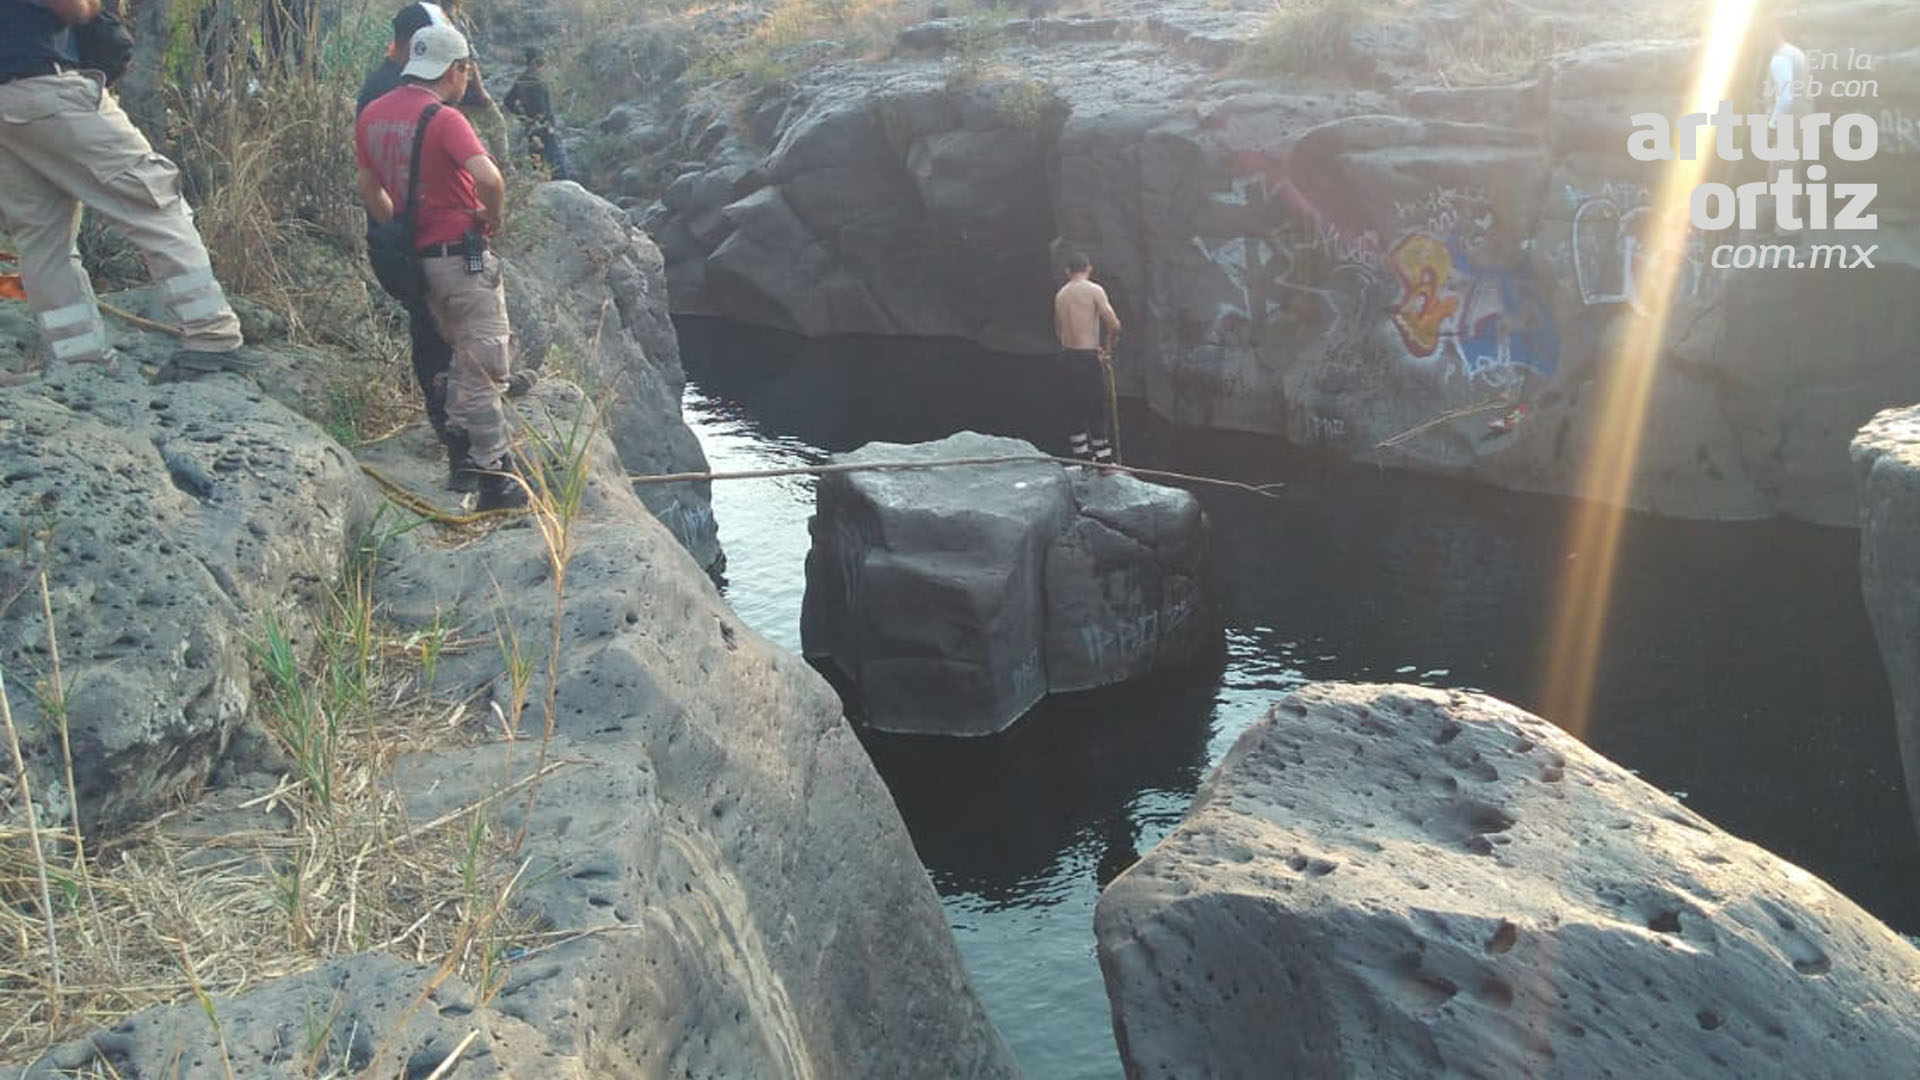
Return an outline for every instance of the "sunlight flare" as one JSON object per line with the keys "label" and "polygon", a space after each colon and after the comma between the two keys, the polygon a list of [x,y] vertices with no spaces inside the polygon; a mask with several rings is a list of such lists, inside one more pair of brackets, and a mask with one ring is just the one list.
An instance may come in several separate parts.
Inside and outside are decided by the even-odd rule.
{"label": "sunlight flare", "polygon": [[[1652,247],[1639,282],[1646,309],[1630,318],[1598,377],[1599,404],[1591,431],[1589,457],[1578,490],[1581,500],[1574,509],[1566,560],[1555,599],[1548,665],[1540,702],[1542,714],[1583,740],[1591,723],[1593,693],[1602,656],[1606,620],[1629,499],[1640,454],[1651,393],[1690,236],[1689,199],[1703,178],[1712,153],[1702,153],[1689,160],[1677,158],[1665,166],[1652,204],[1654,222],[1643,242]],[[1686,104],[1690,111],[1711,113],[1719,101],[1727,99],[1747,46],[1756,0],[1716,0],[1703,29],[1694,78]]]}

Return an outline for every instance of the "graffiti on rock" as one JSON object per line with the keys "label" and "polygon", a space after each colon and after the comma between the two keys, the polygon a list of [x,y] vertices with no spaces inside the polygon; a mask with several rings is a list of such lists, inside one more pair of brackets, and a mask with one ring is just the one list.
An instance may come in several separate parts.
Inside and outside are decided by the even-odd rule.
{"label": "graffiti on rock", "polygon": [[1388,249],[1373,231],[1347,231],[1305,209],[1296,195],[1275,193],[1264,176],[1234,181],[1231,191],[1213,195],[1218,205],[1251,211],[1250,219],[1270,224],[1266,233],[1221,239],[1193,238],[1198,250],[1225,275],[1231,289],[1204,333],[1205,340],[1258,342],[1272,329],[1296,338],[1317,339],[1331,355],[1366,355],[1382,319],[1391,323],[1408,363],[1438,371],[1443,382],[1459,377],[1470,383],[1506,390],[1524,381],[1527,369],[1548,377],[1557,370],[1559,341],[1549,304],[1537,286],[1520,274],[1492,264],[1486,255],[1495,222],[1490,198],[1475,188],[1441,188],[1415,201],[1394,204],[1395,216],[1405,229]]}
{"label": "graffiti on rock", "polygon": [[1195,598],[1190,589],[1180,589],[1158,607],[1115,617],[1110,625],[1089,624],[1081,627],[1080,636],[1089,664],[1096,668],[1106,667],[1111,663],[1134,664],[1151,657],[1169,637],[1185,625],[1195,608]]}
{"label": "graffiti on rock", "polygon": [[1893,155],[1904,156],[1920,155],[1920,118],[1908,113],[1897,107],[1890,106],[1881,109],[1878,118],[1878,129],[1882,134],[1881,148]]}
{"label": "graffiti on rock", "polygon": [[1401,239],[1391,256],[1404,296],[1392,310],[1392,319],[1411,358],[1417,361],[1443,360],[1452,363],[1467,380],[1506,389],[1524,378],[1522,367],[1550,377],[1558,366],[1559,339],[1548,303],[1531,281],[1498,268],[1476,266],[1457,245],[1417,231]]}
{"label": "graffiti on rock", "polygon": [[1451,273],[1451,258],[1443,242],[1423,233],[1411,233],[1393,249],[1390,259],[1399,278],[1404,295],[1392,312],[1393,321],[1409,351],[1418,357],[1430,357],[1438,350],[1445,328],[1459,308],[1460,298],[1443,292]]}
{"label": "graffiti on rock", "polygon": [[1045,695],[1048,688],[1048,678],[1040,649],[1036,646],[1020,661],[1004,669],[1003,689],[1007,699],[1026,702],[1036,700]]}
{"label": "graffiti on rock", "polygon": [[[1656,221],[1649,191],[1641,185],[1606,183],[1598,195],[1586,195],[1570,187],[1565,192],[1566,201],[1574,206],[1570,239],[1570,259],[1577,289],[1583,306],[1626,305],[1643,314],[1646,310],[1638,283],[1653,275],[1652,261],[1659,257],[1651,234]],[[1687,245],[1677,256],[1685,261],[1673,278],[1682,297],[1697,298],[1708,281],[1706,243],[1697,230],[1689,228]]]}

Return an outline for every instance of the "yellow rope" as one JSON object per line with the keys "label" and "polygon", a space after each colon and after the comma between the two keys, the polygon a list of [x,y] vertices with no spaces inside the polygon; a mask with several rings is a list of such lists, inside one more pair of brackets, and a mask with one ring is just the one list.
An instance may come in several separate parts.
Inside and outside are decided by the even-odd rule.
{"label": "yellow rope", "polygon": [[453,527],[468,527],[488,521],[517,516],[527,511],[523,509],[502,509],[456,514],[442,510],[424,497],[386,476],[372,466],[360,463],[361,471],[376,482],[396,504],[420,517]]}
{"label": "yellow rope", "polygon": [[183,338],[185,333],[182,328],[153,321],[126,311],[108,302],[101,301],[97,304],[102,311],[121,319],[139,328],[166,334],[176,338]]}

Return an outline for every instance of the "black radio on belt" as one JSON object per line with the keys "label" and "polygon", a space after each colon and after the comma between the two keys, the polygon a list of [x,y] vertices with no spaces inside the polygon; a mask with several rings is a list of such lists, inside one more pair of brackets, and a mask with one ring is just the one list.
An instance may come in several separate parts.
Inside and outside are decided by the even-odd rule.
{"label": "black radio on belt", "polygon": [[465,270],[471,274],[483,273],[485,267],[484,256],[486,249],[485,236],[477,229],[469,229],[463,236],[462,247],[465,258]]}

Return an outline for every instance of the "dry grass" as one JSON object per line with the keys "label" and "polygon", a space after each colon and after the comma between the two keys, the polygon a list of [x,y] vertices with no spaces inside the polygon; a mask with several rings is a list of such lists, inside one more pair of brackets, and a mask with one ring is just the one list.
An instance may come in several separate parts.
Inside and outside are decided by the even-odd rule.
{"label": "dry grass", "polygon": [[[82,862],[72,829],[40,823],[37,846],[25,823],[0,828],[0,1060],[17,1061],[149,1006],[228,993],[312,967],[326,958],[378,949],[418,962],[438,962],[488,993],[499,985],[504,949],[539,937],[512,905],[511,841],[492,822],[499,802],[538,783],[505,781],[486,800],[428,822],[413,822],[386,777],[396,756],[478,741],[465,704],[425,698],[414,687],[448,649],[493,646],[433,632],[399,636],[377,626],[365,576],[355,576],[340,589],[311,654],[300,657],[274,627],[260,644],[256,722],[281,746],[288,763],[279,784],[198,824],[184,813],[162,818]],[[48,904],[38,900],[42,873],[50,884]]]}
{"label": "dry grass", "polygon": [[[568,423],[522,430],[518,451],[533,529],[548,559],[554,599],[545,660],[544,719],[536,739],[522,728],[534,669],[510,623],[493,640],[460,640],[442,626],[403,635],[382,626],[374,615],[372,546],[353,560],[303,655],[271,620],[255,648],[254,725],[278,746],[285,766],[273,789],[165,816],[95,855],[82,849],[76,826],[40,820],[21,795],[30,775],[15,762],[0,843],[0,1061],[20,1061],[150,1006],[197,999],[219,1030],[215,997],[308,969],[328,958],[375,950],[438,966],[407,1012],[456,974],[488,1000],[503,983],[511,950],[554,944],[580,933],[543,930],[514,903],[526,868],[526,829],[546,776],[575,762],[552,757],[568,568],[588,479],[588,455],[605,400]],[[487,741],[531,743],[532,759],[475,801],[425,822],[411,821],[390,776],[397,757]],[[472,704],[420,694],[449,651],[499,650],[509,686],[508,706],[474,721]],[[57,640],[49,636],[54,668],[35,690],[50,716],[64,716]],[[305,1073],[330,1078],[325,1040],[316,1040]],[[519,804],[519,827],[509,833],[495,819],[510,801]],[[7,686],[0,681],[0,717],[13,732]],[[384,1055],[377,1051],[367,1076],[378,1075]]]}
{"label": "dry grass", "polygon": [[1358,58],[1353,44],[1353,32],[1364,23],[1377,22],[1385,16],[1387,6],[1375,0],[1277,0],[1266,25],[1258,36],[1246,46],[1233,67],[1237,74],[1283,78],[1303,74],[1337,74],[1347,72]]}
{"label": "dry grass", "polygon": [[[877,59],[889,53],[900,30],[926,18],[926,7],[911,0],[778,0],[760,14],[744,35],[734,40],[708,43],[708,53],[695,70],[696,78],[717,79],[741,76],[758,85],[790,78],[804,67],[835,60],[858,58]],[[955,12],[962,14],[967,5],[956,5]]]}
{"label": "dry grass", "polygon": [[[18,760],[1,765],[0,852],[0,1061],[28,1061],[46,1048],[154,1005],[197,999],[219,1026],[214,998],[348,954],[377,949],[437,967],[429,986],[458,975],[489,997],[504,978],[506,950],[571,936],[539,932],[513,901],[526,868],[524,822],[511,834],[496,827],[496,814],[513,799],[531,806],[546,775],[565,764],[549,756],[567,561],[584,482],[591,418],[543,446],[529,483],[536,531],[550,557],[555,594],[546,715],[531,771],[523,764],[478,801],[426,822],[411,821],[390,777],[401,755],[490,741],[518,742],[533,668],[505,632],[502,641],[461,641],[441,629],[401,635],[375,618],[370,558],[355,559],[303,649],[271,622],[255,646],[254,726],[280,748],[285,771],[271,791],[221,796],[155,821],[97,851],[82,847],[78,823],[29,815],[28,773]],[[353,86],[377,49],[311,41],[312,65],[233,96],[177,90],[174,104],[185,133],[178,148],[215,266],[230,292],[263,302],[287,318],[294,340],[339,346],[393,377],[347,380],[338,416],[319,417],[364,437],[416,408],[395,310],[366,288],[350,146]],[[442,655],[474,648],[501,652],[515,690],[509,709],[473,721],[469,703],[423,696]],[[11,721],[7,695],[33,692],[51,718],[64,716],[65,685],[57,661],[33,688],[0,682],[0,711]],[[392,6],[353,0],[344,16],[383,28]],[[320,1046],[305,1070],[331,1076]]]}
{"label": "dry grass", "polygon": [[1429,43],[1427,53],[1430,68],[1442,85],[1490,85],[1524,78],[1542,61],[1559,52],[1571,50],[1595,39],[1564,17],[1539,13],[1507,0],[1477,0],[1465,18],[1449,26]]}
{"label": "dry grass", "polygon": [[1305,75],[1335,76],[1362,73],[1370,65],[1357,41],[1370,33],[1393,31],[1422,45],[1425,71],[1442,86],[1492,85],[1524,78],[1550,56],[1599,41],[1687,36],[1698,31],[1699,0],[1639,6],[1631,0],[1602,10],[1561,0],[1470,0],[1441,9],[1406,0],[1277,0],[1266,25],[1235,63],[1235,74],[1282,78]]}

